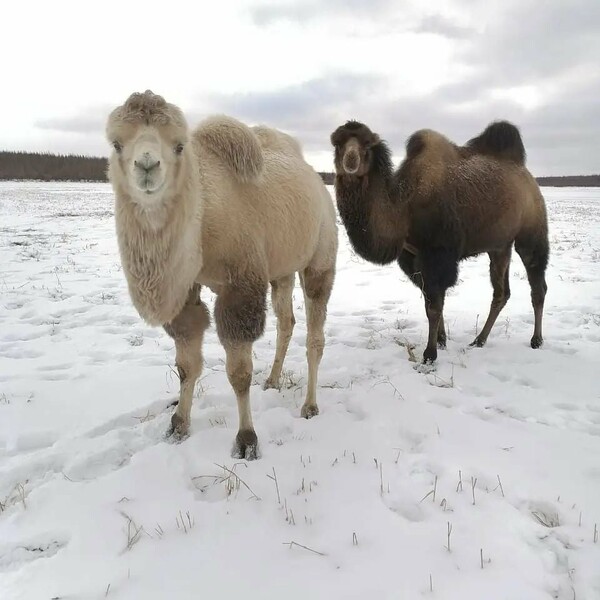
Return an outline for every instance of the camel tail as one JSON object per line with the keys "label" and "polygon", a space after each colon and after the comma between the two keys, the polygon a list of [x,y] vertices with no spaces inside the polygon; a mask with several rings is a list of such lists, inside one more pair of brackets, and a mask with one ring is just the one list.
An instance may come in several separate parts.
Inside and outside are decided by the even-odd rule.
{"label": "camel tail", "polygon": [[202,146],[217,155],[239,181],[245,183],[254,181],[260,177],[263,169],[263,155],[260,141],[254,132],[247,126],[234,118],[222,115],[216,115],[208,118],[199,124],[195,131],[194,136]]}
{"label": "camel tail", "polygon": [[485,130],[478,136],[473,138],[467,142],[466,146],[478,153],[514,162],[520,165],[524,165],[526,160],[526,153],[519,130],[516,126],[507,121],[496,121],[487,126]]}

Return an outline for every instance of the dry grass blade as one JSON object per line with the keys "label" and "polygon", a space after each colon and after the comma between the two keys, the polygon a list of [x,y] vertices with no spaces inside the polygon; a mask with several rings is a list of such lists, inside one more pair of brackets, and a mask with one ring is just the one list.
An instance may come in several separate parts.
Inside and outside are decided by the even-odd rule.
{"label": "dry grass blade", "polygon": [[298,547],[306,550],[312,553],[316,554],[320,556],[326,556],[326,554],[322,552],[313,549],[304,545],[298,543],[294,541],[289,541],[291,542],[285,542],[282,544],[287,545],[288,545],[290,549],[293,547]]}
{"label": "dry grass blade", "polygon": [[385,379],[377,382],[372,385],[371,388],[372,389],[377,386],[382,384],[386,384],[390,385],[393,389],[394,390],[393,394],[394,396],[398,395],[399,398],[404,401],[405,400],[404,396],[400,393],[396,386],[391,382],[389,378]]}
{"label": "dry grass blade", "polygon": [[550,515],[545,513],[541,511],[532,511],[532,516],[543,526],[548,528],[552,528],[560,526],[560,522],[558,514]]}
{"label": "dry grass blade", "polygon": [[195,485],[198,480],[205,479],[213,480],[211,484],[202,486],[195,486],[201,491],[205,491],[210,485],[225,484],[227,497],[236,492],[243,486],[249,491],[251,495],[250,499],[260,500],[260,497],[257,496],[244,480],[239,477],[235,470],[237,466],[242,465],[247,468],[247,464],[243,463],[235,463],[231,469],[219,464],[215,463],[215,465],[224,471],[224,475],[200,475],[191,478]]}
{"label": "dry grass blade", "polygon": [[451,522],[447,521],[447,544],[446,548],[450,553],[451,551],[451,542],[450,544],[452,530],[453,528]]}
{"label": "dry grass blade", "polygon": [[142,533],[145,533],[144,527],[140,525],[138,526],[135,522],[130,516],[125,513],[121,511],[120,513],[127,522],[126,534],[127,538],[126,546],[124,551],[128,551],[132,549],[134,545],[140,541]]}

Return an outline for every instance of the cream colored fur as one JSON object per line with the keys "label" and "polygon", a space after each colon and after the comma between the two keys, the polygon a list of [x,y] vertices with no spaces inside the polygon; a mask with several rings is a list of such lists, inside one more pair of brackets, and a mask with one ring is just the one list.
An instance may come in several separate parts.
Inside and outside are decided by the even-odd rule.
{"label": "cream colored fur", "polygon": [[[322,324],[335,270],[337,247],[337,229],[332,201],[318,174],[304,161],[298,142],[286,134],[263,126],[250,128],[229,116],[209,116],[189,135],[182,112],[149,91],[131,96],[124,105],[112,111],[107,123],[107,138],[117,147],[110,157],[109,176],[116,195],[115,217],[121,260],[132,300],[140,315],[151,325],[173,325],[172,330],[188,318],[190,304],[198,303],[190,291],[195,284],[206,285],[218,294],[239,284],[242,288],[266,290],[269,282],[286,281],[284,297],[276,297],[284,323],[277,327],[283,341],[291,333],[290,316],[293,275],[299,271],[309,306],[317,298],[313,326],[309,321],[309,362],[314,376],[307,393],[308,415],[316,414],[316,367],[322,353]],[[240,430],[252,428],[249,407],[243,399],[248,390],[237,390],[240,372],[251,368],[251,351],[242,344],[227,340],[230,379],[240,403]],[[182,393],[173,426],[180,434],[187,431],[192,394]],[[278,339],[277,358],[269,381],[272,386],[278,380],[287,344]],[[193,351],[177,346],[178,364],[187,360],[179,357]]]}

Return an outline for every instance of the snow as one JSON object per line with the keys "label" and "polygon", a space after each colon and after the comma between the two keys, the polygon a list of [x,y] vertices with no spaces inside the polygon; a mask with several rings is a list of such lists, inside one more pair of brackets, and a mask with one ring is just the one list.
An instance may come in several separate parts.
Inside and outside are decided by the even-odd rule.
{"label": "snow", "polygon": [[594,541],[594,526],[600,519],[600,189],[543,189],[549,209],[551,252],[542,350],[528,348],[534,321],[524,269],[516,256],[511,267],[512,296],[483,349],[467,347],[485,318],[491,297],[486,256],[462,263],[459,283],[447,299],[448,350],[440,352],[436,371],[418,372],[406,347],[420,359],[426,340],[427,324],[420,294],[394,266],[377,267],[352,254],[341,227],[337,278],[329,309],[319,391],[320,416],[308,421],[299,418],[306,380],[302,294],[295,290],[296,325],[286,362],[282,392],[261,390],[275,351],[275,319],[270,313],[266,335],[255,345],[252,408],[263,457],[258,462],[236,462],[229,456],[237,425],[235,400],[224,373],[224,354],[212,327],[203,346],[206,363],[192,412],[192,435],[180,445],[164,438],[178,389],[172,340],[161,330],[146,327],[130,304],[117,253],[109,185],[5,182],[0,185],[0,592],[1,600],[218,598],[357,599],[600,599],[600,540]]}

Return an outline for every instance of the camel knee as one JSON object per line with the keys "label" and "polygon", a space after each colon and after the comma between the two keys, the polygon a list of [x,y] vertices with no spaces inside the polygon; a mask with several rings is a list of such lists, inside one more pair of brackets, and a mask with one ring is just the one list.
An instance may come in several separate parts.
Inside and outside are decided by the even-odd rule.
{"label": "camel knee", "polygon": [[201,302],[200,304],[189,304],[185,305],[181,312],[169,323],[164,324],[163,328],[170,337],[177,341],[190,341],[202,337],[204,332],[210,326],[210,317],[209,312],[205,304]]}
{"label": "camel knee", "polygon": [[251,369],[244,365],[238,365],[235,367],[227,370],[228,378],[232,387],[237,395],[242,395],[250,388],[252,376]]}
{"label": "camel knee", "polygon": [[324,336],[321,332],[317,334],[308,335],[306,352],[308,356],[314,353],[320,361],[322,357],[324,352],[325,341]]}
{"label": "camel knee", "polygon": [[500,292],[495,292],[493,297],[492,304],[502,309],[507,303],[510,298],[511,294],[510,290],[504,290]]}
{"label": "camel knee", "polygon": [[226,370],[229,381],[237,396],[244,395],[248,390],[251,384],[252,376],[252,347],[251,343],[230,343],[226,342],[224,345],[226,352]]}
{"label": "camel knee", "polygon": [[222,343],[231,342],[253,342],[262,336],[265,327],[266,315],[266,283],[257,280],[241,282],[231,285],[225,286],[218,296],[215,305],[214,313],[218,336]]}
{"label": "camel knee", "polygon": [[308,267],[303,273],[302,279],[304,292],[307,298],[322,305],[326,305],[330,296],[336,272],[332,269],[322,272],[315,271]]}
{"label": "camel knee", "polygon": [[545,284],[541,289],[532,290],[531,295],[531,299],[533,306],[539,306],[544,304],[547,288]]}

